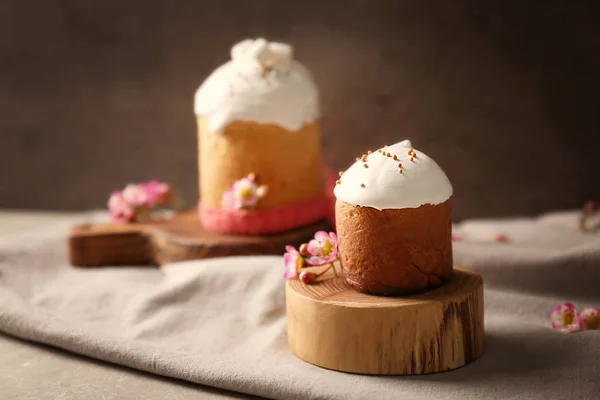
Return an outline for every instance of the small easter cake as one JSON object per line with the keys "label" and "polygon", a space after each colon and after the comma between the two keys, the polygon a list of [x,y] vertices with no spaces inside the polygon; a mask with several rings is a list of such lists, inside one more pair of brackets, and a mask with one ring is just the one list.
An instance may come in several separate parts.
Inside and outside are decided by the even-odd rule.
{"label": "small easter cake", "polygon": [[453,273],[451,233],[451,201],[453,190],[450,181],[435,161],[412,147],[410,141],[406,140],[363,155],[338,179],[334,192],[337,199],[335,213],[340,256],[346,279],[351,286],[361,292],[379,295],[393,295],[410,293],[434,287],[451,278]]}
{"label": "small easter cake", "polygon": [[319,109],[319,93],[311,73],[293,57],[293,50],[290,45],[261,39],[247,39],[233,46],[231,50],[231,60],[218,68],[208,77],[195,94],[195,110],[198,128],[199,160],[200,218],[206,229],[222,233],[249,234],[270,234],[285,231],[316,222],[333,213],[332,199],[326,195],[320,142]]}

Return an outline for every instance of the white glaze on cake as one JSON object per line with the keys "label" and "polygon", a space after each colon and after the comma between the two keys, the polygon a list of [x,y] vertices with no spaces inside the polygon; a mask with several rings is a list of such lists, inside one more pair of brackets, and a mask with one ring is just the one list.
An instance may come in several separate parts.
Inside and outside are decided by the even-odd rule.
{"label": "white glaze on cake", "polygon": [[196,115],[207,117],[210,131],[218,134],[232,121],[248,121],[266,124],[274,124],[291,131],[300,130],[304,124],[312,122],[319,117],[318,89],[309,71],[302,65],[293,59],[293,48],[287,44],[267,41],[263,39],[247,39],[233,46],[231,50],[232,60],[216,69],[205,81],[196,92],[194,106]]}
{"label": "white glaze on cake", "polygon": [[[410,141],[406,140],[394,145],[385,147],[364,157],[365,161],[359,160],[344,172],[334,190],[336,198],[353,205],[373,207],[379,210],[390,209],[416,208],[426,204],[441,204],[450,198],[453,192],[452,185],[443,171],[434,160],[418,150],[412,149],[416,154],[412,161],[409,152],[412,148]],[[390,158],[384,153],[391,153]],[[403,164],[400,172],[399,163]],[[395,154],[397,160],[392,159]]]}

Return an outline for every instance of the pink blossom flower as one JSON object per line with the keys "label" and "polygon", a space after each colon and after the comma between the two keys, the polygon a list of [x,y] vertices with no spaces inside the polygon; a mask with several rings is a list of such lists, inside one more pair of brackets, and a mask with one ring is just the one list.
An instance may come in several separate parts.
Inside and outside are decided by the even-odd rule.
{"label": "pink blossom flower", "polygon": [[256,178],[254,174],[251,174],[246,177],[239,180],[234,183],[230,191],[224,193],[222,200],[222,208],[238,210],[245,209],[251,209],[257,206],[259,200],[265,197],[268,190],[267,186],[263,185],[259,186],[256,182]]}
{"label": "pink blossom flower", "polygon": [[320,231],[315,234],[314,239],[309,242],[307,250],[311,255],[308,262],[312,265],[322,265],[333,262],[337,259],[338,245],[338,239],[336,234],[333,232]]}
{"label": "pink blossom flower", "polygon": [[134,209],[125,198],[122,191],[116,191],[111,194],[107,204],[111,217],[116,221],[134,222],[136,215]]}
{"label": "pink blossom flower", "polygon": [[129,204],[134,207],[140,207],[148,205],[148,197],[145,188],[143,184],[129,184],[122,190],[122,195]]}
{"label": "pink blossom flower", "polygon": [[152,180],[143,184],[147,199],[147,205],[150,207],[157,205],[164,205],[168,204],[171,199],[172,195],[172,191],[171,187],[167,184],[163,182],[156,180]]}
{"label": "pink blossom flower", "polygon": [[592,307],[583,309],[580,315],[580,317],[582,324],[583,329],[588,330],[595,330],[600,329],[600,309],[596,307]]}
{"label": "pink blossom flower", "polygon": [[284,279],[290,279],[294,278],[298,276],[304,264],[304,260],[298,251],[293,247],[288,245],[286,248],[286,252],[284,255],[284,264],[286,269],[284,275]]}
{"label": "pink blossom flower", "polygon": [[257,187],[256,183],[252,180],[248,178],[242,178],[234,183],[232,189],[234,200],[234,208],[238,209],[247,208],[251,208],[257,205],[259,198],[257,191]]}
{"label": "pink blossom flower", "polygon": [[134,222],[142,220],[150,219],[159,214],[155,212],[159,206],[167,206],[173,201],[173,193],[171,188],[168,184],[155,180],[148,181],[150,182],[135,184],[129,184],[121,191],[112,192],[107,204],[110,214],[114,220],[121,221]]}
{"label": "pink blossom flower", "polygon": [[566,302],[556,307],[552,310],[551,317],[552,328],[559,330],[566,333],[570,333],[574,331],[578,331],[582,329],[581,321],[580,317],[577,312],[574,305],[571,303]]}

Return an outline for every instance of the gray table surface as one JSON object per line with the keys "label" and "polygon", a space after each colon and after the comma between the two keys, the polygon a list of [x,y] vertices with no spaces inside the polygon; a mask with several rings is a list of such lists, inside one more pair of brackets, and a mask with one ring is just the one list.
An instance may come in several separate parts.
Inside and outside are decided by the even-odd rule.
{"label": "gray table surface", "polygon": [[[46,346],[27,342],[0,334],[0,399],[50,399],[55,400],[84,399],[145,399],[150,400],[159,399],[180,400],[203,399],[249,399],[253,397],[157,376],[83,357]],[[41,224],[58,220],[65,214],[6,211],[0,211],[0,236],[33,229]]]}

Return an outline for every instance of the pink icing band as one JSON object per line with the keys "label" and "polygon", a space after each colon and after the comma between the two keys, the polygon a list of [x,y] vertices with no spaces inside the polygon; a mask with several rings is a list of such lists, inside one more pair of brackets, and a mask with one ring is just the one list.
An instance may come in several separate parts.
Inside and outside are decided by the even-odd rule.
{"label": "pink icing band", "polygon": [[333,188],[335,184],[335,178],[333,174],[328,168],[324,168],[324,174],[326,182],[326,193],[322,196],[305,201],[262,210],[226,210],[218,208],[206,207],[200,202],[198,206],[199,213],[203,226],[211,231],[223,234],[242,234],[246,235],[259,234],[272,234],[289,230],[314,223],[327,218],[334,227],[334,210],[335,198],[333,194]]}

